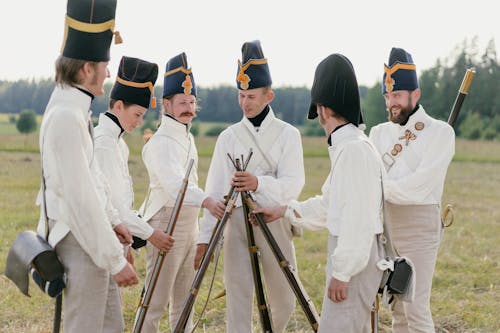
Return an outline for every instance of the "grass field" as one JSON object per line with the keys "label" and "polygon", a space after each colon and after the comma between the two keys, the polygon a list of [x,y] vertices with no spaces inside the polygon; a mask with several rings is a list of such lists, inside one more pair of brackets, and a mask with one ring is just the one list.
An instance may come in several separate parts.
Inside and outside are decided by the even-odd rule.
{"label": "grass field", "polygon": [[[450,332],[500,332],[500,318],[496,312],[500,303],[500,269],[499,265],[500,215],[499,203],[500,195],[500,142],[472,142],[457,140],[456,158],[448,170],[443,203],[453,203],[455,214],[455,223],[445,231],[436,270],[432,298],[432,308],[437,331],[441,333]],[[25,136],[13,133],[6,124],[0,131],[0,232],[2,239],[0,246],[0,273],[3,273],[8,250],[15,236],[23,230],[35,228],[39,212],[34,203],[40,182],[40,175],[37,133]],[[31,284],[31,298],[24,297],[4,275],[0,275],[0,332],[50,332],[53,312],[52,301]],[[300,277],[308,293],[319,311],[323,294],[326,234],[306,232],[303,237],[295,239]],[[302,200],[317,193],[329,169],[329,161],[326,154],[324,138],[304,138],[306,185],[301,195]],[[130,168],[134,182],[137,207],[143,200],[148,182],[148,177],[140,156],[142,140],[139,134],[127,137],[131,150]],[[224,332],[224,298],[210,301],[198,332]],[[142,285],[123,290],[123,304],[127,331],[131,330],[135,311]],[[201,157],[199,169],[200,183],[204,184],[215,138],[198,137],[197,142]],[[307,332],[311,331],[299,305],[296,309],[286,332]],[[389,332],[389,312],[384,307],[381,311],[381,332]],[[223,290],[221,274],[222,265],[218,264],[213,295]],[[197,299],[196,310],[199,311],[205,298],[209,277],[207,273],[200,295]],[[144,276],[144,252],[140,251],[136,256],[136,268],[140,276]],[[170,332],[165,315],[161,325],[161,332]],[[258,317],[254,315],[255,329],[259,332]]]}

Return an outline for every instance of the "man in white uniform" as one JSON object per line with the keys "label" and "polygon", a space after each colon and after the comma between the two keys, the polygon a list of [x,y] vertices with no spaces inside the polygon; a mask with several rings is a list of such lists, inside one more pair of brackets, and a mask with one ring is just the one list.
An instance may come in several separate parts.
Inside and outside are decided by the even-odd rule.
{"label": "man in white uniform", "polygon": [[[128,286],[138,283],[134,269],[125,259],[122,247],[112,227],[130,242],[131,237],[121,223],[106,193],[102,175],[94,158],[92,125],[89,110],[93,98],[103,94],[103,82],[108,76],[109,49],[113,35],[116,0],[91,1],[69,0],[67,6],[66,31],[61,54],[56,62],[56,85],[46,108],[42,122],[40,136],[40,147],[45,185],[45,194],[40,191],[39,202],[45,198],[49,225],[49,240],[63,263],[68,280],[64,291],[63,326],[64,332],[123,332],[124,326],[118,286]],[[42,211],[38,232],[45,239],[45,216]]]}
{"label": "man in white uniform", "polygon": [[410,332],[422,332],[431,333],[435,331],[430,308],[430,298],[433,274],[441,238],[442,227],[440,217],[440,206],[447,169],[454,154],[455,135],[452,127],[446,123],[430,117],[419,103],[420,94],[415,65],[410,54],[400,48],[392,48],[389,58],[389,65],[385,65],[382,85],[389,121],[372,128],[369,136],[382,156],[387,172],[387,179],[384,184],[384,189],[387,211],[387,220],[392,236],[393,245],[400,255],[407,257],[413,262],[415,273],[415,296],[412,303],[396,301],[393,305],[393,333]]}
{"label": "man in white uniform", "polygon": [[128,168],[129,149],[122,137],[125,132],[131,132],[142,123],[143,117],[149,107],[158,73],[158,65],[143,60],[124,56],[120,62],[117,77],[110,94],[109,110],[99,116],[99,124],[95,129],[95,142],[94,153],[101,169],[110,187],[110,195],[113,206],[117,209],[121,220],[134,236],[150,241],[153,246],[167,253],[173,244],[173,238],[162,230],[154,229],[137,215],[133,208],[134,196],[132,180]]}
{"label": "man in white uniform", "polygon": [[[142,216],[154,228],[166,230],[179,191],[182,186],[190,158],[195,161],[189,177],[189,182],[173,235],[176,241],[164,261],[143,325],[142,333],[154,333],[158,331],[159,321],[168,306],[171,328],[176,324],[195,275],[194,261],[198,234],[198,215],[201,207],[206,208],[219,219],[223,215],[225,207],[222,201],[213,200],[198,185],[198,156],[193,135],[190,133],[191,121],[196,115],[197,108],[196,97],[196,87],[192,70],[188,67],[186,54],[182,53],[167,61],[164,77],[163,94],[163,104],[164,110],[159,128],[143,147],[142,156],[150,178],[149,193],[141,208]],[[147,244],[147,264],[146,283],[149,282],[159,250]],[[191,319],[186,329],[192,330]]]}
{"label": "man in white uniform", "polygon": [[322,187],[322,194],[302,202],[292,201],[285,206],[256,209],[256,213],[263,213],[266,221],[272,221],[283,216],[293,224],[312,230],[320,230],[327,228],[329,233],[326,275],[326,286],[318,332],[325,333],[371,333],[370,311],[376,296],[383,272],[377,268],[376,262],[384,257],[384,250],[379,238],[383,231],[381,218],[382,198],[382,179],[383,167],[377,151],[360,128],[361,117],[359,95],[357,82],[351,62],[342,54],[332,54],[323,60],[317,67],[311,94],[311,103],[308,118],[313,119],[317,117],[328,138],[331,171]]}
{"label": "man in white uniform", "polygon": [[[298,198],[305,180],[301,139],[299,131],[291,125],[276,118],[270,104],[274,97],[271,87],[272,82],[267,61],[264,57],[259,40],[242,44],[242,61],[238,63],[237,83],[239,104],[243,112],[242,120],[223,131],[217,140],[207,178],[206,191],[213,197],[222,199],[228,192],[232,185],[237,185],[239,191],[252,191],[259,205],[268,206],[283,204]],[[231,220],[226,226],[224,237],[224,279],[226,290],[227,332],[236,333],[248,333],[252,331],[252,318],[254,285],[241,198],[239,197],[231,216]],[[259,249],[263,276],[275,332],[283,332],[295,307],[295,296],[277,262],[261,231],[255,229],[255,243]],[[291,226],[283,223],[274,223],[270,229],[284,255],[293,267],[296,267],[295,249],[292,240]],[[201,230],[198,255],[204,253],[217,220],[206,211],[200,223]],[[237,158],[248,155],[251,147],[254,153],[245,172],[236,172],[227,154]]]}

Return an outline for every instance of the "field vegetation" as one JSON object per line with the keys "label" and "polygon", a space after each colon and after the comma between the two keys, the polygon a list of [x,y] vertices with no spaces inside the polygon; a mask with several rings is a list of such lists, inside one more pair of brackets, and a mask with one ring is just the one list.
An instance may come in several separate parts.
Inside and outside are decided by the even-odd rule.
{"label": "field vegetation", "polygon": [[[456,154],[447,174],[443,204],[453,204],[455,219],[453,225],[445,230],[434,279],[434,285],[431,303],[437,332],[499,332],[500,318],[497,314],[500,297],[500,248],[498,244],[500,237],[500,141],[471,141],[457,140]],[[36,228],[40,209],[34,204],[40,184],[40,161],[38,149],[38,133],[18,135],[12,125],[0,120],[0,232],[2,239],[0,243],[0,273],[4,271],[8,250],[16,235],[23,230]],[[12,282],[0,274],[0,330],[5,333],[24,332],[51,332],[53,309],[53,301],[39,291],[35,285],[31,283],[30,298],[23,296]],[[327,232],[305,232],[303,236],[295,239],[300,277],[307,291],[320,312],[324,286],[324,276]],[[306,185],[301,195],[301,200],[317,194],[330,168],[324,138],[303,137],[306,173]],[[129,166],[133,178],[136,201],[134,205],[138,208],[145,196],[148,183],[148,176],[139,152],[143,144],[140,132],[126,137],[131,153]],[[216,300],[210,299],[197,331],[204,332],[224,332],[225,316],[225,299],[221,298]],[[138,286],[123,289],[123,301],[126,330],[131,331],[143,281]],[[204,185],[215,138],[200,136],[196,138],[200,157],[199,169],[200,185]],[[289,324],[287,332],[311,332],[310,327],[298,304],[296,310]],[[212,264],[196,302],[196,319],[205,299],[214,264]],[[223,268],[221,259],[216,271],[212,297],[224,289],[221,274]],[[380,332],[390,332],[390,318],[388,310],[382,307],[380,314]],[[135,254],[137,270],[142,280],[145,274],[145,254],[142,250]],[[169,332],[168,316],[164,316],[161,326],[161,332]],[[254,314],[255,332],[259,331],[258,316]]]}

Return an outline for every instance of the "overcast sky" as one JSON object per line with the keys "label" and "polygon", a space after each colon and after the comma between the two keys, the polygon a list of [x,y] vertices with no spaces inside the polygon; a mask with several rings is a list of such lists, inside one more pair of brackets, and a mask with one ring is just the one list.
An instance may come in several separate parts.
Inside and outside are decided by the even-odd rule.
{"label": "overcast sky", "polygon": [[[197,85],[205,87],[223,84],[234,84],[238,60],[241,56],[241,46],[246,41],[259,39],[268,59],[274,86],[311,86],[315,68],[320,61],[331,53],[342,53],[352,61],[360,84],[371,86],[381,78],[391,47],[403,47],[413,55],[418,72],[434,66],[437,59],[449,57],[456,47],[476,36],[482,52],[489,40],[494,39],[499,54],[500,36],[500,21],[494,0],[420,0],[416,1],[334,0],[260,0],[250,1],[228,0],[117,0],[116,28],[122,35],[124,44],[112,45],[110,65],[111,81],[115,77],[120,58],[124,55],[141,58],[157,63],[163,73],[167,59],[186,51]],[[0,80],[10,80],[53,77],[55,60],[59,53],[62,41],[66,0],[16,0],[2,2],[0,13]]]}

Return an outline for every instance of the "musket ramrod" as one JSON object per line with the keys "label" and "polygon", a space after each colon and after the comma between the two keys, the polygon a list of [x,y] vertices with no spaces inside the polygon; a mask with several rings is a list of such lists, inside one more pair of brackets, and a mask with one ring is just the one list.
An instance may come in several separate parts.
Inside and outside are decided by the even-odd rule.
{"label": "musket ramrod", "polygon": [[[167,252],[160,251],[157,258],[149,281],[145,289],[144,295],[141,299],[139,307],[139,312],[134,326],[133,333],[139,333],[141,332],[144,321],[151,299]],[[185,195],[188,184],[189,177],[195,160],[191,158],[181,187],[178,193],[176,200],[166,231],[168,235],[172,236],[174,231],[175,227]]]}

